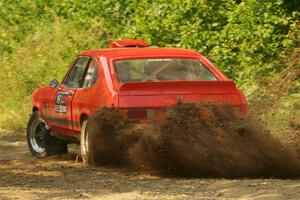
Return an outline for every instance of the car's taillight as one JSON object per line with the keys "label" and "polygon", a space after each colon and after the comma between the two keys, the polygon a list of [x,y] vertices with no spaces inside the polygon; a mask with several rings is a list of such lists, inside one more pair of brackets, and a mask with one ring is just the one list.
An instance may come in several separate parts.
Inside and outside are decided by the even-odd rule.
{"label": "car's taillight", "polygon": [[120,110],[121,114],[126,118],[131,119],[150,120],[158,120],[160,121],[165,119],[165,111],[160,109],[127,109],[125,110]]}
{"label": "car's taillight", "polygon": [[147,119],[147,110],[138,109],[136,110],[128,110],[127,115],[129,119]]}

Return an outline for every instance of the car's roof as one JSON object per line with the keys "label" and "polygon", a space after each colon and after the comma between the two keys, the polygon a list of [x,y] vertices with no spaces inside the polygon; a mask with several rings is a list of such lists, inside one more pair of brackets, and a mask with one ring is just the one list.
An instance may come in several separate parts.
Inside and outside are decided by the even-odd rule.
{"label": "car's roof", "polygon": [[155,56],[153,57],[160,56],[176,56],[181,57],[179,56],[188,57],[197,57],[200,55],[197,52],[190,50],[178,48],[163,48],[151,47],[148,47],[144,48],[113,48],[101,49],[85,51],[79,54],[82,55],[88,55],[97,57],[102,56],[109,57],[107,58],[128,57],[144,57],[142,56],[148,57]]}

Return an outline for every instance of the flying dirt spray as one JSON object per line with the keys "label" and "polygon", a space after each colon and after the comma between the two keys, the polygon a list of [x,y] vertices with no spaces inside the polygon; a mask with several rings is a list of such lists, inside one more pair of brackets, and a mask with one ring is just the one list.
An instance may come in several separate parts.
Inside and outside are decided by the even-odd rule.
{"label": "flying dirt spray", "polygon": [[228,178],[249,177],[247,178],[264,177],[291,178],[300,177],[300,158],[294,146],[288,146],[281,143],[273,138],[268,130],[257,120],[251,118],[241,119],[236,113],[236,109],[231,106],[225,105],[215,105],[210,103],[194,104],[187,104],[179,103],[167,109],[167,119],[163,122],[141,123],[138,121],[131,121],[123,118],[117,110],[105,108],[97,112],[89,121],[88,129],[90,146],[93,151],[91,154],[93,164],[102,165],[120,165],[131,166],[143,172],[162,175],[193,177],[221,177]]}

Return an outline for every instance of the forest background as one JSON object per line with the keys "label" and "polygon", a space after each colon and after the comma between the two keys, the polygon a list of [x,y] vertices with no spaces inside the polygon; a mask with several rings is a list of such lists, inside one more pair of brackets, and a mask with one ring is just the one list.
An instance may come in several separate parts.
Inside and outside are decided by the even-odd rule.
{"label": "forest background", "polygon": [[[121,1],[109,0],[96,1],[92,0],[19,0],[0,0],[0,112],[0,128],[23,132],[31,109],[31,94],[36,88],[47,85],[51,79],[55,78],[61,80],[71,62],[80,51],[108,47],[110,40],[115,39],[141,39],[146,41],[151,45],[163,47],[175,47],[192,49],[201,53],[207,57],[243,90],[249,102],[250,107],[259,107],[259,115],[271,124],[282,123],[284,119],[288,121],[300,115],[300,2],[296,0],[128,0]],[[274,121],[273,115],[278,116]]]}

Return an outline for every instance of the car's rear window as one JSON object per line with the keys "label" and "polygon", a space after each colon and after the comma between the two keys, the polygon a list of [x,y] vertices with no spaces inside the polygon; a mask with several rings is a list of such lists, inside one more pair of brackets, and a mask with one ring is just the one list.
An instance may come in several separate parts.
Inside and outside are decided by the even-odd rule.
{"label": "car's rear window", "polygon": [[175,58],[149,58],[145,59],[134,59],[118,60],[114,61],[114,68],[116,72],[119,83],[130,82],[138,82],[157,81],[161,81],[192,80],[190,81],[197,80],[218,80],[216,76],[202,63],[197,59]]}

